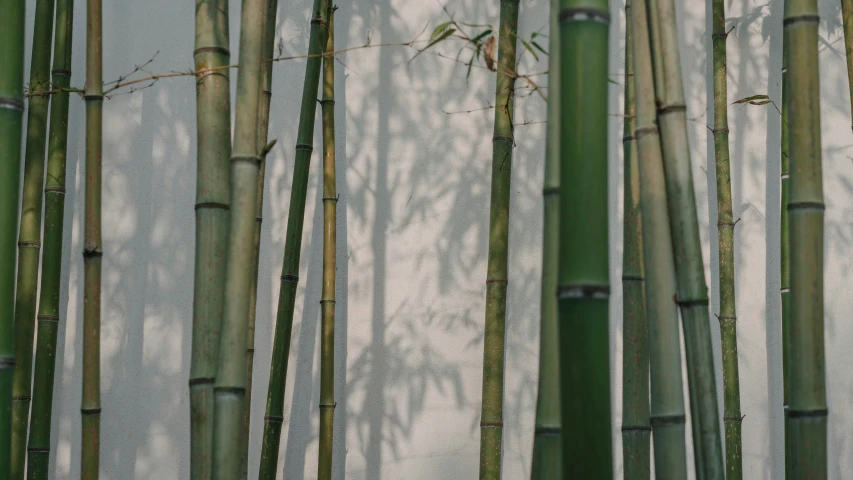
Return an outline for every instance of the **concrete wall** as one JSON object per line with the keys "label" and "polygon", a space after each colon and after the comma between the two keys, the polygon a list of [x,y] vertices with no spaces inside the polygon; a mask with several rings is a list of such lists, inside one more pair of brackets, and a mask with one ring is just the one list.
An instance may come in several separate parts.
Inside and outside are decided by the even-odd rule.
{"label": "concrete wall", "polygon": [[[480,110],[494,100],[494,75],[476,67],[467,81],[465,66],[428,54],[409,64],[413,49],[387,46],[343,53],[336,70],[338,158],[347,162],[339,168],[338,321],[336,339],[335,479],[475,478],[477,470],[492,111]],[[188,379],[191,331],[194,241],[195,139],[195,92],[192,78],[174,78],[105,102],[104,118],[102,392],[102,479],[160,479],[189,477]],[[736,235],[737,282],[745,470],[747,478],[781,478],[783,466],[779,284],[779,113],[770,105],[729,108]],[[853,279],[853,261],[846,243],[853,238],[850,116],[838,2],[821,1],[820,45],[826,213],[826,309],[831,478],[839,478],[853,466],[850,436],[853,351],[846,345],[853,329],[844,319],[853,300],[842,292]],[[504,423],[504,479],[529,477],[537,372],[544,102],[528,89],[517,100],[517,144],[513,181]],[[298,60],[275,64],[270,136],[279,141],[268,157],[258,301],[250,477],[256,475],[292,173],[296,125],[305,62]],[[319,155],[315,155],[310,179],[280,461],[286,479],[316,478],[319,389],[318,332],[321,266]],[[62,291],[68,306],[60,332],[51,463],[55,479],[77,478],[79,470],[82,280],[83,102],[71,98],[65,255],[67,280]],[[156,73],[192,67],[193,2],[104,2],[104,78],[112,81],[158,53],[147,69]],[[710,98],[708,6],[693,0],[681,6],[680,31],[694,175],[708,280],[716,277],[716,215],[712,142],[707,128]],[[729,1],[729,101],[756,93],[780,99],[782,2]],[[611,78],[610,166],[611,278],[614,287],[611,306],[614,466],[621,473],[621,152],[624,8],[619,0],[612,5]],[[439,3],[397,0],[342,2],[336,16],[337,47],[404,41],[445,20]],[[280,1],[276,26],[281,55],[303,55],[307,50],[309,2]],[[497,24],[499,3],[463,0],[447,7],[461,21]],[[519,27],[522,37],[548,30],[547,0],[522,0]],[[76,2],[72,85],[83,86],[85,5]],[[231,1],[232,60],[236,61],[240,1]],[[525,53],[520,71],[543,72],[548,66]],[[460,45],[447,42],[434,50],[453,58]],[[708,281],[715,306],[719,289]],[[33,2],[28,2],[27,23],[32,24]],[[710,325],[718,346],[717,323]]]}

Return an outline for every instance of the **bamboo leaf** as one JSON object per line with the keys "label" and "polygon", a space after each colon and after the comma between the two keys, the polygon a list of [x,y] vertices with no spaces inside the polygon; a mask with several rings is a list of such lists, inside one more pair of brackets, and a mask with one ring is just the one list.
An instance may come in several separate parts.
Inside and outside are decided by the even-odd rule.
{"label": "bamboo leaf", "polygon": [[472,39],[471,40],[472,43],[479,44],[477,43],[488,35],[492,33],[492,29],[488,29],[483,32],[479,34]]}
{"label": "bamboo leaf", "polygon": [[539,58],[534,49],[529,42],[522,38],[516,35],[516,37],[523,45],[534,57],[538,62]]}
{"label": "bamboo leaf", "polygon": [[483,52],[484,57],[488,68],[492,71],[496,71],[495,65],[495,58],[496,40],[494,36],[491,36],[485,45]]}
{"label": "bamboo leaf", "polygon": [[433,46],[446,39],[456,32],[456,29],[450,29],[446,30],[433,40],[425,47],[417,52],[412,59],[413,60],[422,53],[427,50]]}
{"label": "bamboo leaf", "polygon": [[433,31],[431,35],[430,36],[430,41],[434,40],[437,37],[443,32],[453,23],[452,21],[448,21],[438,25]]}
{"label": "bamboo leaf", "polygon": [[475,24],[471,23],[461,22],[461,24],[466,26],[473,27],[485,27],[490,29],[494,28],[489,24]]}
{"label": "bamboo leaf", "polygon": [[544,54],[547,55],[549,55],[549,53],[540,46],[537,42],[533,41],[531,41],[531,43],[533,46]]}
{"label": "bamboo leaf", "polygon": [[755,101],[764,100],[768,103],[770,102],[769,95],[760,94],[758,95],[754,95],[737,100],[731,103],[734,104],[751,103]]}

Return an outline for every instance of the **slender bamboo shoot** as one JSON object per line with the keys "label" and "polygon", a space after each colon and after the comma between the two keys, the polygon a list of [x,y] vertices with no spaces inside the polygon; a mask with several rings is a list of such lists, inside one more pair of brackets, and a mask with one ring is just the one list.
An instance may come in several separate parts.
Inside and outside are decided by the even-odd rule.
{"label": "slender bamboo shoot", "polygon": [[307,60],[298,128],[294,172],[285,243],[285,248],[273,346],[263,436],[259,479],[266,480],[275,480],[284,405],[284,394],[298,279],[299,263],[310,160],[313,149],[313,134],[322,57],[318,56],[325,51],[328,25],[326,20],[329,0],[314,0],[312,12],[308,54],[312,56]]}

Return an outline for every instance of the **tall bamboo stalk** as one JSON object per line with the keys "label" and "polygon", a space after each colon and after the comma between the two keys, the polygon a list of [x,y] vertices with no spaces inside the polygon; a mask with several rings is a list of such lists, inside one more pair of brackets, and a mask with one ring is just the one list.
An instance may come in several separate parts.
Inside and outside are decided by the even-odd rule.
{"label": "tall bamboo stalk", "polygon": [[260,152],[260,162],[258,176],[255,229],[253,252],[246,353],[246,392],[243,404],[242,423],[242,440],[241,479],[248,479],[248,461],[251,413],[252,381],[254,350],[255,325],[257,310],[257,295],[264,189],[266,156],[273,144],[267,145],[270,107],[273,63],[271,60],[274,54],[277,5],[277,0],[265,0],[265,19],[263,30],[262,57],[264,61],[261,68],[261,94],[258,115],[258,148]]}
{"label": "tall bamboo stalk", "polygon": [[242,3],[235,128],[231,160],[231,191],[225,285],[220,343],[214,391],[213,479],[229,480],[237,479],[241,473],[243,404],[246,388],[246,352],[252,269],[256,219],[258,181],[260,162],[260,149],[258,145],[258,132],[263,45],[263,26],[266,19],[265,0],[247,0]]}
{"label": "tall bamboo stalk", "polygon": [[841,0],[842,20],[844,35],[848,79],[851,107],[851,116],[853,116],[853,0]]}
{"label": "tall bamboo stalk", "polygon": [[718,217],[718,232],[720,312],[717,316],[720,325],[723,371],[725,442],[725,479],[730,480],[739,480],[743,477],[741,432],[743,419],[740,408],[739,372],[738,367],[734,263],[734,229],[736,222],[733,218],[729,153],[727,107],[727,85],[725,7],[724,0],[712,0],[713,85],[714,95],[714,126],[712,131],[714,137]]}
{"label": "tall bamboo stalk", "polygon": [[610,291],[608,271],[608,207],[607,168],[609,16],[607,0],[561,0],[560,23],[560,203],[560,233],[558,285],[562,419],[563,429],[563,478],[612,478],[609,360],[608,303]]}
{"label": "tall bamboo stalk", "polygon": [[[790,381],[788,377],[790,345],[789,333],[790,311],[790,247],[788,226],[789,168],[788,142],[789,134],[788,111],[787,103],[789,84],[787,80],[787,67],[788,33],[783,31],[782,99],[781,116],[781,162],[780,229],[780,296],[782,315],[782,348],[783,370],[783,411],[787,423],[789,400]],[[785,445],[786,472],[788,472],[790,454],[788,448],[788,437],[786,434]]]}
{"label": "tall bamboo stalk", "polygon": [[23,100],[25,0],[0,0],[0,56],[0,146],[0,167],[3,173],[0,177],[0,478],[8,478],[11,472],[12,388],[15,365],[15,356],[13,339],[16,259],[15,236],[17,222],[22,120],[24,107]]}
{"label": "tall bamboo stalk", "polygon": [[679,335],[677,306],[673,302],[672,294],[676,289],[675,268],[672,248],[667,197],[659,130],[657,122],[655,91],[652,62],[650,31],[646,0],[633,1],[631,12],[633,47],[636,118],[635,134],[639,159],[640,193],[641,199],[646,315],[648,323],[651,394],[650,422],[653,430],[655,473],[658,480],[675,480],[687,478],[685,435],[685,415],[681,366],[681,348]]}
{"label": "tall bamboo stalk", "polygon": [[501,0],[498,51],[491,185],[491,197],[486,288],[485,328],[483,373],[479,479],[501,479],[502,433],[505,343],[506,297],[508,281],[508,249],[512,150],[514,146],[513,116],[514,104],[514,81],[519,1],[515,0]]}
{"label": "tall bamboo stalk", "polygon": [[81,407],[82,423],[81,478],[85,480],[98,480],[99,474],[100,412],[100,321],[102,253],[101,238],[101,180],[102,158],[102,113],[103,101],[102,78],[102,0],[87,0],[86,82],[84,95],[86,106],[86,141],[84,229],[84,298],[82,403]]}
{"label": "tall bamboo stalk", "polygon": [[194,283],[192,345],[189,386],[190,394],[190,469],[192,480],[209,480],[212,474],[213,458],[214,381],[219,347],[219,334],[221,326],[229,220],[231,132],[229,70],[217,68],[230,64],[228,17],[228,0],[196,0],[195,48],[194,57],[196,70],[217,69],[210,73],[199,75],[196,82],[197,134],[196,234],[195,279]]}
{"label": "tall bamboo stalk", "polygon": [[328,26],[326,18],[329,0],[314,0],[312,13],[308,52],[311,57],[307,60],[298,128],[294,172],[286,236],[280,288],[265,416],[259,478],[265,480],[275,480],[283,413],[286,375],[297,288],[305,205],[307,193],[308,173],[313,146],[314,124],[322,57],[318,56],[325,50]]}
{"label": "tall bamboo stalk", "polygon": [[45,160],[45,150],[49,95],[36,95],[50,89],[50,71],[51,43],[54,9],[54,0],[36,0],[31,58],[30,81],[30,93],[34,94],[28,101],[24,168],[18,246],[18,260],[14,334],[16,366],[13,381],[13,410],[11,479],[22,480],[25,474],[27,433],[32,384],[32,366],[41,237],[41,222]]}
{"label": "tall bamboo stalk", "polygon": [[789,212],[790,274],[789,363],[789,406],[786,424],[786,436],[789,440],[790,466],[788,479],[827,479],[827,407],[825,377],[823,280],[824,206],[822,185],[818,51],[818,12],[816,0],[792,0],[785,3],[784,28],[788,35],[786,80],[790,85],[787,98],[789,134],[788,147],[794,168],[790,170]]}
{"label": "tall bamboo stalk", "polygon": [[543,228],[540,344],[538,388],[532,466],[532,480],[558,479],[562,477],[562,468],[560,403],[559,348],[558,309],[556,294],[559,239],[559,150],[560,146],[559,113],[559,46],[558,23],[559,0],[551,0],[550,6],[548,99],[547,110],[548,115],[544,179],[543,184]]}
{"label": "tall bamboo stalk", "polygon": [[624,156],[624,210],[622,286],[623,290],[623,394],[622,437],[624,474],[625,480],[648,480],[650,476],[650,440],[651,435],[649,397],[649,340],[645,306],[644,269],[642,231],[641,188],[636,137],[634,133],[636,128],[633,44],[631,26],[631,0],[626,3],[624,128],[623,140]]}
{"label": "tall bamboo stalk", "polygon": [[[318,476],[318,480],[332,480],[333,430],[335,403],[334,396],[334,347],[336,268],[336,209],[337,199],[336,186],[335,123],[334,108],[335,104],[334,89],[334,56],[324,57],[323,71],[322,129],[323,137],[323,212],[324,216],[323,239],[323,280],[321,306],[321,331],[320,414]],[[334,51],[334,12],[337,6],[329,6],[327,18],[329,23],[326,47],[327,52]]]}
{"label": "tall bamboo stalk", "polygon": [[31,480],[47,480],[49,469],[50,443],[53,390],[60,312],[60,287],[62,279],[62,250],[65,194],[69,92],[60,90],[70,85],[73,17],[73,0],[57,0],[56,11],[52,88],[60,91],[53,94],[50,110],[47,173],[44,189],[45,203],[41,287],[38,312],[38,328],[32,396],[32,408],[27,449],[27,478]]}
{"label": "tall bamboo stalk", "polygon": [[663,78],[655,78],[661,103],[658,107],[658,116],[662,137],[664,168],[677,280],[677,302],[680,308],[684,333],[691,407],[691,417],[697,476],[698,480],[714,480],[724,478],[723,460],[709,319],[707,287],[705,281],[686,124],[686,109],[680,65],[674,0],[656,0],[656,10],[650,13],[655,16],[661,33],[661,49],[659,57]]}

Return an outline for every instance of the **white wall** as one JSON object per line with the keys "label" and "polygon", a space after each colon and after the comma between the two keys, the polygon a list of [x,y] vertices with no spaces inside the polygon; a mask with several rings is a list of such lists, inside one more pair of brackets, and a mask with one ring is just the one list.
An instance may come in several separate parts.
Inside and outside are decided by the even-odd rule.
{"label": "white wall", "polygon": [[[338,158],[347,162],[339,170],[338,321],[336,339],[335,479],[475,478],[477,469],[492,110],[449,115],[442,112],[479,109],[493,100],[494,76],[476,68],[466,84],[465,66],[428,54],[407,65],[413,49],[390,47],[352,51],[341,56],[336,70]],[[192,78],[172,78],[141,91],[106,101],[104,117],[102,397],[102,479],[164,479],[188,477],[188,390],[193,271],[195,163],[195,92]],[[737,282],[745,470],[747,478],[782,478],[781,366],[779,320],[779,114],[770,106],[729,108],[736,235]],[[853,329],[843,318],[853,307],[843,288],[853,279],[853,259],[844,244],[853,237],[853,184],[849,106],[838,3],[821,0],[821,72],[826,211],[826,308],[831,478],[840,478],[853,462],[848,432],[853,428],[853,411],[846,400],[853,390],[853,352],[846,343]],[[537,371],[542,175],[545,103],[534,94],[517,101],[518,128],[513,181],[505,402],[504,479],[519,479],[529,475]],[[268,158],[257,319],[250,478],[256,475],[291,180],[303,60],[275,64],[270,136],[279,140]],[[290,359],[280,465],[287,479],[316,478],[318,397],[318,330],[321,268],[321,213],[317,154],[310,175],[299,292]],[[68,303],[59,350],[51,462],[55,479],[77,478],[79,468],[82,281],[83,101],[72,97],[70,116],[64,298]],[[149,71],[187,70],[193,65],[193,2],[104,2],[104,79],[113,80],[158,53]],[[682,7],[680,27],[694,173],[708,280],[716,276],[716,218],[712,141],[706,126],[711,95],[708,72],[710,46],[706,4],[692,0]],[[762,92],[780,98],[781,2],[727,2],[732,31],[729,42],[729,101]],[[341,3],[336,16],[337,48],[372,42],[403,42],[444,20],[439,2],[362,1]],[[621,85],[611,85],[611,279],[615,288],[611,302],[614,466],[621,473],[621,187]],[[307,50],[309,1],[280,1],[277,28],[282,55],[303,55]],[[464,0],[448,7],[461,21],[497,24],[499,3]],[[612,3],[611,77],[622,84],[624,15],[621,0]],[[522,0],[519,26],[522,37],[548,29],[547,0]],[[85,6],[76,2],[72,85],[83,86]],[[231,1],[232,60],[236,61],[240,1]],[[525,53],[520,71],[539,72],[548,67]],[[434,51],[454,56],[459,44],[446,43]],[[32,25],[33,2],[28,2],[27,25]],[[718,287],[708,282],[716,306]],[[717,322],[711,323],[718,346]]]}

